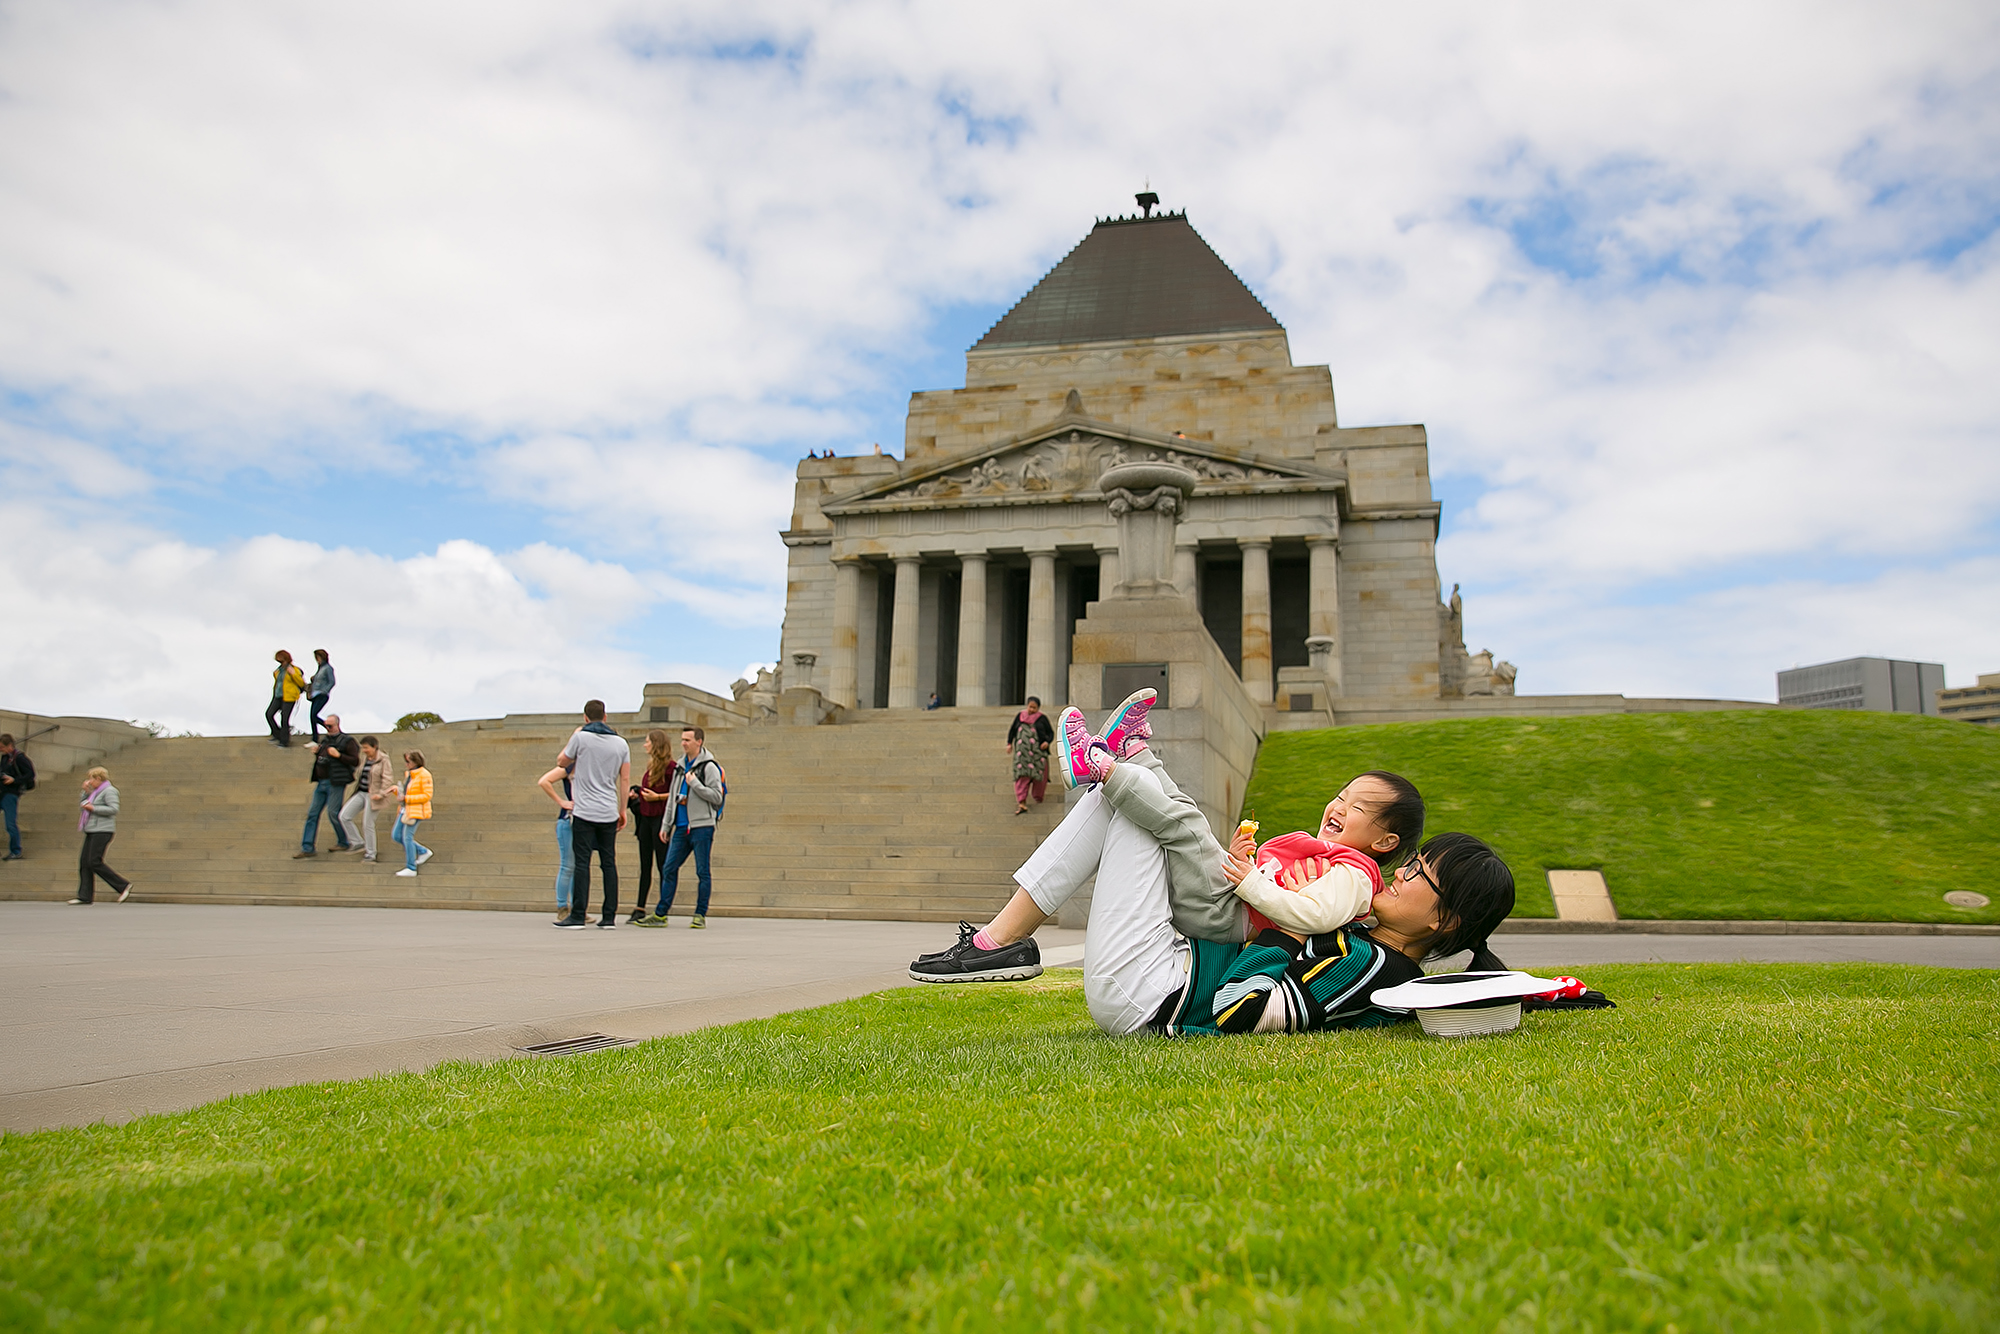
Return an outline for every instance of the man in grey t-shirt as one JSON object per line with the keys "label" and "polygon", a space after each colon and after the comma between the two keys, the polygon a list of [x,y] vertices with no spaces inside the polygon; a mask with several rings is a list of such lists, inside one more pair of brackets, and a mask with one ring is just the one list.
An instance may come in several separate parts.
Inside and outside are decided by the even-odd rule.
{"label": "man in grey t-shirt", "polygon": [[554,924],[562,929],[586,928],[591,854],[595,852],[602,863],[603,912],[600,929],[615,929],[617,905],[616,839],[626,824],[625,795],[630,779],[630,744],[604,722],[605,705],[593,699],[584,705],[585,725],[573,734],[558,760],[575,762],[571,775],[573,874],[569,914]]}

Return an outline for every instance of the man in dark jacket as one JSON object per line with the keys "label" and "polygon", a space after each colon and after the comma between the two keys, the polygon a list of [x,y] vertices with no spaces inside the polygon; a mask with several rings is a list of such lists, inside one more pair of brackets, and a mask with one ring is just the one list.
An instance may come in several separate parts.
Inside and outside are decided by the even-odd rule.
{"label": "man in dark jacket", "polygon": [[22,859],[22,848],[18,823],[18,803],[20,795],[36,786],[35,767],[26,755],[15,748],[12,734],[0,733],[0,813],[4,813],[4,821],[10,849],[2,860]]}
{"label": "man in dark jacket", "polygon": [[336,852],[357,851],[356,845],[349,842],[338,818],[345,787],[353,781],[361,756],[356,738],[342,731],[338,715],[329,714],[323,718],[326,730],[322,742],[305,746],[315,757],[312,772],[314,792],[302,835],[301,851],[294,854],[294,859],[314,857],[321,814],[325,812],[336,836]]}

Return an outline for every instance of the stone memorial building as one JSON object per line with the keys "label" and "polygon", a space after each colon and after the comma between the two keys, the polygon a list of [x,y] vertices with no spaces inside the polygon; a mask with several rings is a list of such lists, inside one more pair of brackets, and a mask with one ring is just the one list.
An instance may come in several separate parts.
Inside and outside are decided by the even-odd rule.
{"label": "stone memorial building", "polygon": [[1431,492],[1423,426],[1341,427],[1328,366],[1295,366],[1284,328],[1179,213],[1154,214],[1145,196],[1146,216],[1104,220],[966,353],[966,387],[913,393],[901,459],[885,454],[805,459],[798,468],[780,667],[783,688],[810,686],[844,709],[917,709],[935,692],[943,705],[1013,705],[1034,694],[1052,712],[1071,701],[1077,624],[1121,583],[1118,524],[1098,479],[1119,463],[1157,461],[1185,469],[1195,478],[1166,553],[1172,585],[1192,606],[1245,693],[1271,720],[1326,726],[1343,701],[1411,702],[1465,694],[1512,693],[1512,669],[1465,653],[1455,607],[1442,604],[1434,553],[1440,509]]}

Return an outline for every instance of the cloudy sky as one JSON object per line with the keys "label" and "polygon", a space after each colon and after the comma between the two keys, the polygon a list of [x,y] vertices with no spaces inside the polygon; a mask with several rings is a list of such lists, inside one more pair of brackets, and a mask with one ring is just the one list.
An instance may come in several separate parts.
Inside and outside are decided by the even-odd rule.
{"label": "cloudy sky", "polygon": [[899,449],[907,393],[962,384],[962,351],[1084,233],[1147,182],[1192,221],[1287,326],[1296,362],[1331,364],[1343,425],[1426,422],[1445,520],[1440,569],[1466,592],[1468,639],[1520,664],[1522,689],[1773,698],[1775,668],[1863,653],[1943,661],[1954,685],[2000,663],[2000,9],[1989,3],[1264,5],[1238,21],[1196,4],[370,4],[13,0],[0,20],[0,707],[138,718],[211,732],[258,731],[272,648],[333,650],[349,719],[371,728],[415,708],[461,717],[571,706],[588,693],[633,708],[643,681],[680,678],[715,690],[776,650],[792,464],[809,449]]}

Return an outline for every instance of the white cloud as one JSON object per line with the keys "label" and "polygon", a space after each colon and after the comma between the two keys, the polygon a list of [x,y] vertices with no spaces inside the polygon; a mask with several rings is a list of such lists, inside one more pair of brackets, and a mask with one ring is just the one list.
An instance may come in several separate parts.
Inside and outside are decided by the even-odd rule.
{"label": "white cloud", "polygon": [[[26,628],[51,663],[46,679],[8,670],[9,695],[91,678],[78,630],[115,624],[142,648],[119,680],[148,681],[153,659],[261,660],[273,635],[310,637],[283,571],[366,585],[470,702],[573,690],[527,648],[493,647],[465,612],[482,607],[551,642],[634,606],[672,605],[719,627],[778,621],[791,459],[861,428],[863,397],[940,386],[898,379],[938,305],[1010,299],[1148,175],[1287,321],[1299,360],[1332,362],[1345,422],[1427,421],[1438,474],[1490,487],[1474,511],[1450,518],[1444,577],[1478,570],[1471,613],[1530,684],[1601,676],[1603,688],[1734,691],[1744,668],[1643,634],[1673,615],[1623,611],[1637,600],[1714,611],[1675,580],[1722,581],[1794,637],[1755,643],[1787,664],[1810,642],[1839,657],[1892,625],[1865,586],[1814,622],[1787,618],[1772,568],[1824,561],[1895,564],[1886,581],[1980,568],[2000,510],[1996,214],[2000,212],[2000,11],[1979,3],[1401,6],[1275,5],[1230,24],[1196,4],[1019,5],[1000,11],[908,3],[294,5],[218,0],[110,5],[42,0],[9,8],[0,54],[0,354],[0,477],[12,502],[43,507],[49,564],[144,583],[130,547],[85,551],[163,474],[215,477],[275,457],[363,474],[438,475],[546,517],[510,554],[451,541],[414,560],[196,533],[148,549],[200,595],[77,611],[58,589],[35,589]],[[149,695],[160,717],[221,717],[222,696],[172,673]]]}
{"label": "white cloud", "polygon": [[495,450],[486,463],[488,484],[499,494],[533,501],[564,514],[574,530],[592,532],[598,542],[616,534],[645,548],[652,565],[687,576],[701,576],[732,587],[707,592],[685,584],[683,594],[716,615],[745,604],[738,592],[747,586],[756,593],[746,604],[767,615],[774,595],[781,610],[785,556],[776,534],[788,525],[793,489],[791,469],[744,449],[651,441],[596,441],[566,436],[545,436]]}
{"label": "white cloud", "polygon": [[1605,607],[1563,590],[1503,594],[1483,606],[1467,603],[1467,639],[1480,648],[1497,622],[1518,633],[1521,659],[1550,665],[1524,670],[1519,685],[1524,693],[1623,693],[1631,697],[1685,696],[1690,675],[1711,683],[1708,693],[1725,699],[1775,700],[1777,670],[1860,655],[1944,662],[1949,685],[1964,685],[2000,664],[2000,622],[1988,611],[2000,582],[2000,557],[1986,556],[1922,568],[1889,570],[1873,577],[1849,580],[1794,579],[1744,583],[1664,605]]}
{"label": "white cloud", "polygon": [[32,702],[38,712],[141,718],[215,734],[257,733],[270,688],[271,655],[282,646],[309,666],[311,649],[329,647],[340,679],[333,706],[355,731],[386,727],[404,712],[424,710],[455,718],[574,709],[593,694],[620,708],[637,708],[642,683],[670,678],[721,689],[730,673],[714,664],[658,661],[620,643],[620,631],[652,598],[647,582],[625,569],[540,543],[505,555],[465,540],[445,540],[435,551],[403,560],[268,536],[219,550],[104,528],[91,532],[56,528],[28,511],[7,514],[8,542],[0,547],[0,585],[9,589],[9,634],[0,640],[0,673],[10,697]]}

